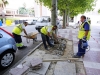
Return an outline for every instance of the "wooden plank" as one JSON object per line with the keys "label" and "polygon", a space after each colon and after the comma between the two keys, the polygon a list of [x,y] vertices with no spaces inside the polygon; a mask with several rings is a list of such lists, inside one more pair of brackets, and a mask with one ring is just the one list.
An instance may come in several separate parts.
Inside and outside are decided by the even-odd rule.
{"label": "wooden plank", "polygon": [[58,61],[60,62],[57,62],[56,67],[55,65],[54,75],[76,75],[76,71],[75,64],[74,63],[62,62]]}
{"label": "wooden plank", "polygon": [[65,61],[70,60],[74,60],[75,61],[80,59],[78,58],[67,58],[65,59],[43,59],[43,62],[47,62],[54,61]]}
{"label": "wooden plank", "polygon": [[41,69],[34,71],[34,73],[41,75],[46,75],[46,73],[51,63],[52,62],[43,62],[43,65]]}

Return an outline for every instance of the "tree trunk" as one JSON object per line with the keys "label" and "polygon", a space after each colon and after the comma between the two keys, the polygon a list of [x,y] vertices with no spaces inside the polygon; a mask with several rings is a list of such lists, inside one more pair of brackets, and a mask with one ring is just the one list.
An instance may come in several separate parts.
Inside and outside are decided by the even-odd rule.
{"label": "tree trunk", "polygon": [[69,17],[70,16],[66,15],[66,26],[69,26]]}
{"label": "tree trunk", "polygon": [[[56,25],[57,12],[57,0],[52,0],[52,4],[51,17],[51,23],[52,25]],[[56,32],[57,32],[57,31],[56,30]]]}
{"label": "tree trunk", "polygon": [[69,14],[69,10],[67,10],[66,21],[67,26],[69,26],[69,19],[70,15]]}
{"label": "tree trunk", "polygon": [[66,10],[64,10],[63,13],[63,28],[66,28]]}

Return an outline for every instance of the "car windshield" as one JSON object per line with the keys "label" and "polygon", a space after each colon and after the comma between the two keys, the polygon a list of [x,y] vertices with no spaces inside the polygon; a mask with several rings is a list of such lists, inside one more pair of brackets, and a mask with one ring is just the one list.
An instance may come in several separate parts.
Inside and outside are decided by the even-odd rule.
{"label": "car windshield", "polygon": [[37,22],[39,22],[43,21],[43,17],[42,17],[38,19]]}
{"label": "car windshield", "polygon": [[48,18],[46,17],[41,17],[36,21],[39,22],[44,21],[48,21]]}

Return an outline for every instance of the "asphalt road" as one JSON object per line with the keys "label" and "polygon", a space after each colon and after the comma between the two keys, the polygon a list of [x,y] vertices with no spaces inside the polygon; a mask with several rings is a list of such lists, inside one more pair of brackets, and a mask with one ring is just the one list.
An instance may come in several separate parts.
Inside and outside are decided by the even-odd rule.
{"label": "asphalt road", "polygon": [[[34,42],[34,43],[33,45],[33,40],[29,40],[31,41],[28,43],[26,42],[26,38],[24,37],[22,37],[23,43],[24,45],[28,46],[26,49],[22,50],[18,50],[15,55],[16,55],[15,58],[15,60],[13,64],[8,68],[2,71],[0,71],[0,75],[4,74],[7,70],[8,70],[20,60],[26,55],[35,47],[41,42],[37,41],[39,42]],[[37,32],[35,29],[35,25],[29,25],[25,28],[27,32],[28,33],[33,32]],[[13,26],[9,27],[3,27],[4,29],[10,32],[12,32],[12,29],[15,27]],[[40,38],[40,34],[38,34],[38,38]],[[24,33],[21,34],[24,35]]]}

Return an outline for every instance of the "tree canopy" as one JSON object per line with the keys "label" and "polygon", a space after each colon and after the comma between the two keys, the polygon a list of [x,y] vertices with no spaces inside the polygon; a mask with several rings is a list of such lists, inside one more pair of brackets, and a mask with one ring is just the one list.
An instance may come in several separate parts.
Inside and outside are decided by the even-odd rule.
{"label": "tree canopy", "polygon": [[100,13],[100,9],[99,8],[98,13]]}
{"label": "tree canopy", "polygon": [[[58,0],[58,4],[57,7],[59,11],[60,9],[60,13],[61,12],[65,10],[68,11],[66,13],[70,12],[70,15],[73,16],[77,15],[81,13],[84,13],[85,11],[89,11],[93,10],[93,6],[95,6],[95,4],[96,0]],[[45,6],[51,9],[52,5],[51,7],[52,4],[50,3],[53,1],[49,0],[36,0],[36,2],[41,3]]]}

